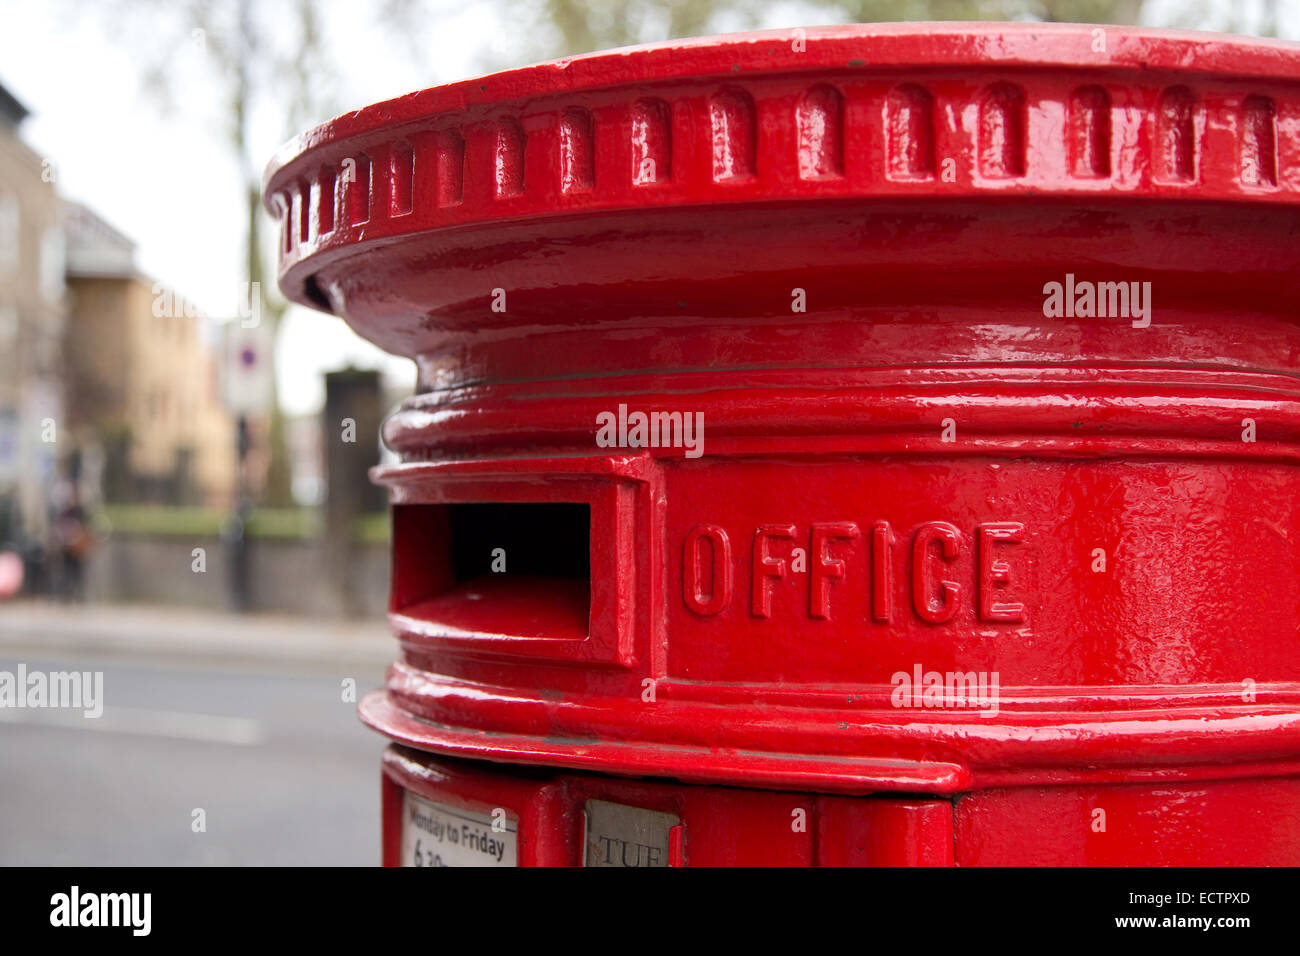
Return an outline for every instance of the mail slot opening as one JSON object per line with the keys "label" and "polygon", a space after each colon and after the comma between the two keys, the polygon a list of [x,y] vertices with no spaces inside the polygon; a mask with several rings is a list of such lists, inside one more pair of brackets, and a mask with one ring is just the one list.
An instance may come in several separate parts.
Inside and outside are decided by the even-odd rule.
{"label": "mail slot opening", "polygon": [[584,503],[458,503],[395,506],[393,514],[393,565],[390,610],[421,622],[425,630],[450,636],[511,636],[582,639],[588,635],[591,594],[590,569],[590,506]]}

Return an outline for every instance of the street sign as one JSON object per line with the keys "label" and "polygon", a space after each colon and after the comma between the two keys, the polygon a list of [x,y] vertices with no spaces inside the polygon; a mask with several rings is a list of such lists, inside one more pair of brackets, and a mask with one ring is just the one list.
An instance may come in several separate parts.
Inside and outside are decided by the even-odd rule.
{"label": "street sign", "polygon": [[262,323],[247,329],[235,321],[224,326],[225,343],[222,374],[224,402],[234,414],[249,416],[263,415],[270,411],[273,398],[273,338],[270,328]]}

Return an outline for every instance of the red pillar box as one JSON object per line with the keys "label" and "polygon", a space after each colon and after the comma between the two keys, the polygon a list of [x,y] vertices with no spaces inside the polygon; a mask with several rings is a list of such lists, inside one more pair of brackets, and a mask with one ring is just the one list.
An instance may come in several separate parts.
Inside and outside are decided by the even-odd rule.
{"label": "red pillar box", "polygon": [[362,701],[361,719],[395,742],[384,761],[386,863],[657,865],[727,864],[1300,863],[1300,77],[1296,46],[1135,29],[999,25],[896,25],[748,34],[581,57],[420,92],[341,117],[288,144],[266,174],[266,204],[283,218],[280,283],[289,298],[341,316],[365,337],[418,363],[419,388],[383,429],[401,463],[374,471],[393,502],[391,622],[401,648],[384,689]]}

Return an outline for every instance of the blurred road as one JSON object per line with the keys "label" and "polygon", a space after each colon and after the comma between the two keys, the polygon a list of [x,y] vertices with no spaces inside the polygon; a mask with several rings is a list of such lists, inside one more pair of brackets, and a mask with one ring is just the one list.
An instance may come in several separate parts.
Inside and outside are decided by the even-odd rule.
{"label": "blurred road", "polygon": [[[318,661],[313,673],[289,661],[215,663],[206,657],[149,659],[139,648],[116,658],[101,641],[94,654],[53,649],[46,655],[11,646],[17,632],[0,612],[0,672],[17,673],[20,662],[30,671],[103,670],[104,713],[99,719],[86,719],[80,711],[0,707],[0,865],[325,865],[376,865],[379,858],[379,760],[384,741],[358,723],[353,700],[344,701],[343,678],[355,679],[357,698],[382,682],[383,666],[377,661]],[[203,810],[207,832],[193,832],[194,810]]]}

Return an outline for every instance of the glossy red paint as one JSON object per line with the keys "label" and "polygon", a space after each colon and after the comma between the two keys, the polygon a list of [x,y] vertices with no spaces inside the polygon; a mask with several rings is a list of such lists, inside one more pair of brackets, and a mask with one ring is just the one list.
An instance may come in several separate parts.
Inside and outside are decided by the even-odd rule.
{"label": "glossy red paint", "polygon": [[657,865],[688,866],[760,865],[781,866],[842,866],[953,865],[953,810],[951,802],[937,798],[854,798],[619,779],[607,776],[540,772],[507,772],[486,763],[435,758],[394,745],[383,758],[384,866],[410,865],[412,861],[402,859],[400,816],[407,791],[444,807],[461,808],[487,816],[498,810],[518,826],[519,864],[533,866],[575,866],[584,864],[584,808],[594,799],[675,815],[680,821],[679,851]]}
{"label": "glossy red paint", "polygon": [[[1300,862],[1295,790],[1300,772],[1300,334],[1300,57],[1296,45],[1121,28],[931,24],[834,28],[716,38],[581,57],[430,90],[348,114],[289,143],[267,170],[266,204],[283,222],[279,282],[291,299],[341,315],[365,337],[418,362],[419,390],[386,424],[384,438],[403,460],[375,472],[394,502],[393,626],[403,648],[384,691],[362,701],[361,718],[402,745],[438,755],[548,768],[686,781],[627,785],[627,801],[718,801],[716,785],[746,788],[758,811],[699,811],[686,862],[978,863]],[[486,791],[517,795],[536,844],[520,862],[576,862],[576,783],[540,783],[482,764]],[[816,806],[803,849],[758,834],[790,798]],[[438,760],[389,757],[386,786],[409,785]],[[669,415],[676,445],[637,440],[638,413]]]}

